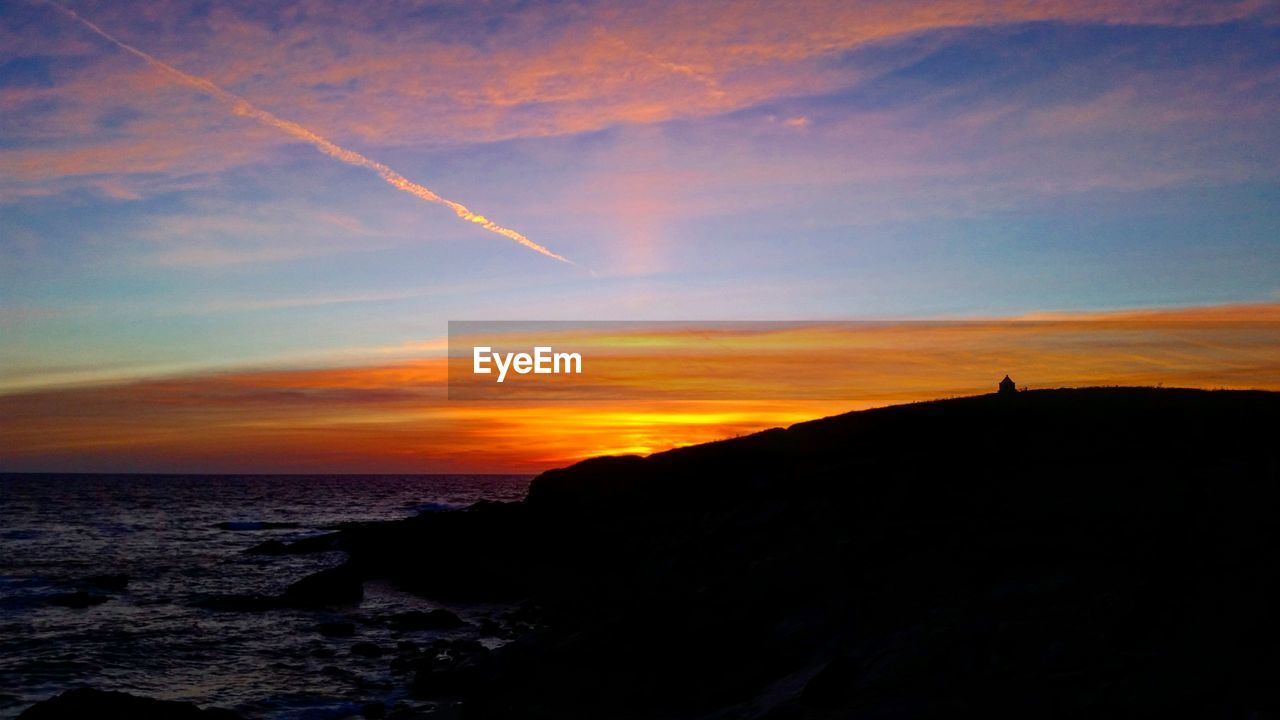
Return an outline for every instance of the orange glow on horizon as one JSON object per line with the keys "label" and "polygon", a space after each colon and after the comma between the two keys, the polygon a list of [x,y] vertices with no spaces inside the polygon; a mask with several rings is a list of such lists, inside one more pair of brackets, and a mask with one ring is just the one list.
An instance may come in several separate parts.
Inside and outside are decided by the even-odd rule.
{"label": "orange glow on horizon", "polygon": [[[843,339],[816,325],[765,339],[779,353],[751,353],[760,365],[725,374],[724,390],[749,395],[750,383],[769,383],[780,366],[798,372],[784,348],[830,349],[813,357],[808,376],[787,378],[798,389],[813,385],[822,373],[851,372],[850,394],[827,399],[681,400],[675,392],[641,400],[610,397],[616,388],[602,387],[600,399],[447,401],[444,357],[361,367],[229,372],[88,386],[23,390],[0,395],[0,457],[4,470],[38,465],[58,469],[106,465],[122,470],[354,472],[536,472],[600,454],[645,453],[744,434],[822,416],[883,405],[989,392],[1003,373],[1028,386],[1153,385],[1280,390],[1280,324],[1274,323],[1279,305],[1092,315],[1084,322],[889,324]],[[601,335],[628,352],[656,353],[667,360],[689,358],[688,334],[615,336]],[[640,364],[630,357],[635,376],[618,375],[616,382],[643,385],[653,357]],[[747,344],[747,337],[724,333],[720,341]],[[849,347],[859,347],[858,361],[850,368]],[[699,359],[715,363],[714,352]]]}

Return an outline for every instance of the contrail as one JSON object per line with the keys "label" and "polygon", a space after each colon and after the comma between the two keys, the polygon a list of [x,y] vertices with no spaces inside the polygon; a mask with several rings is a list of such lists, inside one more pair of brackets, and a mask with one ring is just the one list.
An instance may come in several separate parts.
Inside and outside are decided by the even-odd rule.
{"label": "contrail", "polygon": [[444,198],[427,188],[411,181],[384,164],[373,160],[357,152],[341,147],[298,123],[284,119],[257,107],[244,98],[230,92],[203,78],[189,74],[172,66],[145,52],[118,39],[72,10],[52,0],[47,2],[112,44],[136,56],[182,83],[198,90],[230,106],[234,113],[273,127],[299,140],[309,143],[323,153],[348,164],[366,168],[373,171],[389,184],[421,199],[446,206],[459,217],[512,240],[543,255],[571,265],[577,264],[518,232],[496,223],[483,216],[475,213],[460,203]]}

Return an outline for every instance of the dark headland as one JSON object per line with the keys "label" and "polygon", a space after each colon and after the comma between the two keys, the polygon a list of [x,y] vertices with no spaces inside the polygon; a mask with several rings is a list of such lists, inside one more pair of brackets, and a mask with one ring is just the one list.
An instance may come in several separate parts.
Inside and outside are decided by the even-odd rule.
{"label": "dark headland", "polygon": [[1280,706],[1280,393],[1098,388],[995,394],[857,412],[651,456],[594,459],[538,476],[526,500],[358,527],[274,553],[338,546],[349,552],[347,564],[300,582],[282,597],[260,601],[298,605],[349,602],[364,580],[383,577],[434,600],[519,602],[514,641],[492,652],[473,646],[413,663],[410,676],[419,697],[461,701],[454,711],[469,719],[766,718],[770,720],[991,715],[1033,717],[1155,716],[1271,717]]}

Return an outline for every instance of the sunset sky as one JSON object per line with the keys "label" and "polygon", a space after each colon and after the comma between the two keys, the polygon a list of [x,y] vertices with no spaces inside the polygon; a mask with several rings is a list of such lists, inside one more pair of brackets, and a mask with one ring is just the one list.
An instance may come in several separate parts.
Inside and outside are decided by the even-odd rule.
{"label": "sunset sky", "polygon": [[[110,2],[0,0],[0,471],[536,471],[600,452],[646,452],[882,403],[989,390],[1005,371],[977,341],[936,353],[918,336],[893,335],[920,366],[875,365],[877,393],[827,401],[462,403],[445,401],[443,345],[448,320],[778,320],[1066,317],[1152,323],[1148,341],[1081,354],[1039,337],[1024,366],[1032,385],[1127,382],[1280,388],[1272,324],[1280,318],[1280,6],[1272,0],[701,2]],[[541,253],[396,186],[398,176],[546,247]],[[1167,328],[1187,320],[1245,322],[1245,335],[1206,345]]]}

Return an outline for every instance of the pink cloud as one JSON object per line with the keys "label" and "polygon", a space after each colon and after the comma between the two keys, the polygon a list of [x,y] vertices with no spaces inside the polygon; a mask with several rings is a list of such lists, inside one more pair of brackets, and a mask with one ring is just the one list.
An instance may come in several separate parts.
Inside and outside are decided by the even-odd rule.
{"label": "pink cloud", "polygon": [[[867,44],[928,30],[1042,20],[1074,22],[1180,24],[1227,21],[1258,13],[1266,4],[1255,0],[1211,4],[1187,2],[1018,2],[1011,0],[965,0],[957,2],[743,3],[606,4],[571,8],[543,4],[503,15],[496,31],[469,21],[398,22],[386,6],[310,2],[282,8],[272,23],[241,14],[231,5],[215,5],[207,16],[192,19],[184,4],[154,3],[140,9],[119,3],[90,3],[82,12],[122,38],[334,138],[370,149],[463,143],[578,133],[615,125],[714,115],[775,99],[830,90],[856,81],[849,70],[829,67],[820,59]],[[50,14],[41,24],[49,36],[39,51],[87,60],[80,68],[61,70],[52,88],[9,88],[0,93],[0,106],[10,118],[42,113],[22,131],[46,147],[0,151],[0,163],[12,177],[31,182],[102,173],[211,173],[257,160],[283,140],[224,113],[204,101]],[[138,111],[138,119],[111,133],[96,126],[102,113],[121,102]],[[14,53],[38,52],[26,33],[11,33]]]}

